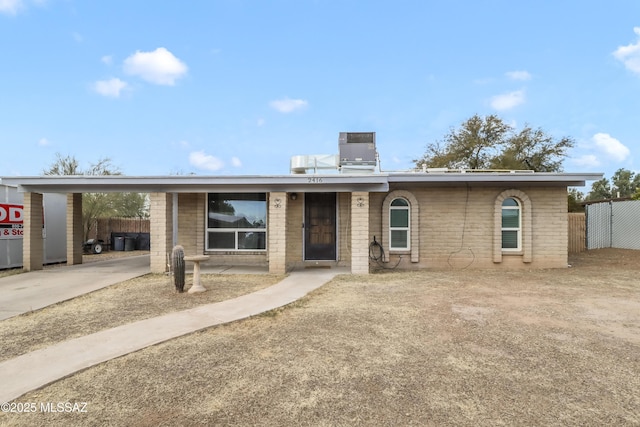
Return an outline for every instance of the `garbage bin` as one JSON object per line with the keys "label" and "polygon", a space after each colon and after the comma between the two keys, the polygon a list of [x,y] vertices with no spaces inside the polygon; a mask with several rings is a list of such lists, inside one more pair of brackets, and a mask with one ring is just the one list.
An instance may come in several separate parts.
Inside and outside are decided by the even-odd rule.
{"label": "garbage bin", "polygon": [[125,249],[125,240],[124,236],[117,236],[112,239],[113,243],[113,250],[118,251],[124,251]]}
{"label": "garbage bin", "polygon": [[135,250],[136,243],[136,239],[132,237],[125,237],[124,240],[124,250],[127,251],[131,251]]}

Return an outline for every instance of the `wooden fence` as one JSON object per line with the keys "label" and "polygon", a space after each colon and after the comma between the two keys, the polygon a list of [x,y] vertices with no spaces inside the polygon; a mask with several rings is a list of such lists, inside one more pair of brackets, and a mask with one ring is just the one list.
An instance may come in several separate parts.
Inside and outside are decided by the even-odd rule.
{"label": "wooden fence", "polygon": [[99,218],[94,223],[89,234],[89,238],[103,239],[102,240],[107,243],[111,243],[111,232],[120,233],[150,233],[150,220],[141,218]]}
{"label": "wooden fence", "polygon": [[569,254],[582,252],[586,250],[586,230],[585,213],[568,213],[568,250]]}

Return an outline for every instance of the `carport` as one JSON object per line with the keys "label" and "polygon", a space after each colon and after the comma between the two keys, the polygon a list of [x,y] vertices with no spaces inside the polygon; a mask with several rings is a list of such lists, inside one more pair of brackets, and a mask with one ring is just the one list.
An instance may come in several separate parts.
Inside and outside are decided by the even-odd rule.
{"label": "carport", "polygon": [[41,227],[43,214],[42,205],[43,193],[62,193],[67,195],[67,265],[82,264],[83,247],[82,210],[82,193],[137,192],[150,194],[151,245],[150,268],[152,272],[161,273],[167,271],[167,257],[175,244],[182,244],[192,254],[204,254],[206,193],[247,193],[258,192],[266,194],[269,227],[267,247],[259,254],[243,255],[249,264],[259,256],[267,263],[270,272],[280,274],[287,270],[287,204],[296,200],[295,194],[332,192],[346,196],[345,202],[349,204],[349,228],[343,237],[349,241],[341,243],[349,248],[349,256],[343,265],[349,265],[353,273],[369,273],[368,249],[369,245],[369,193],[389,191],[388,177],[384,175],[336,175],[326,176],[285,175],[281,176],[239,176],[227,177],[177,176],[136,177],[124,176],[63,176],[3,177],[1,182],[18,187],[19,192],[24,193],[24,223],[23,268],[27,271],[42,269],[42,240]]}

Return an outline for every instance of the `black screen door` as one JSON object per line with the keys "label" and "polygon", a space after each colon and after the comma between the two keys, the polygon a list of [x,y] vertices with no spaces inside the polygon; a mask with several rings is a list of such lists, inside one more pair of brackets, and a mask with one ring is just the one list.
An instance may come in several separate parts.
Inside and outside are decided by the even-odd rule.
{"label": "black screen door", "polygon": [[305,260],[336,260],[336,193],[305,193]]}

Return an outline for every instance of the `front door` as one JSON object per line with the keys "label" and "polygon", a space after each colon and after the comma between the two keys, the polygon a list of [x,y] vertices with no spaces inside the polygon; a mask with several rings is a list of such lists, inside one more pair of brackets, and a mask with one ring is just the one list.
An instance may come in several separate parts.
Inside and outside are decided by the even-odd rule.
{"label": "front door", "polygon": [[336,193],[305,193],[305,224],[304,222],[305,233],[304,252],[305,260],[336,260]]}

